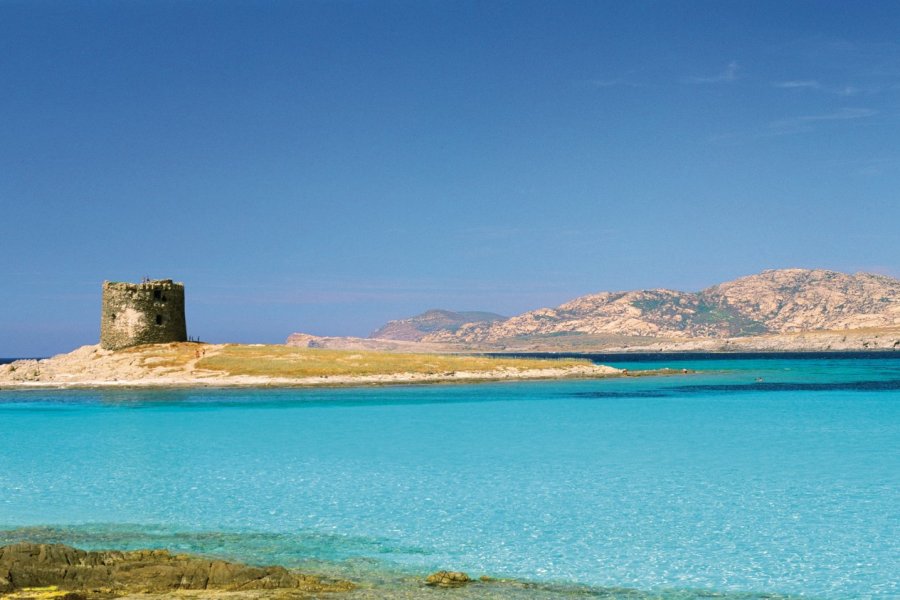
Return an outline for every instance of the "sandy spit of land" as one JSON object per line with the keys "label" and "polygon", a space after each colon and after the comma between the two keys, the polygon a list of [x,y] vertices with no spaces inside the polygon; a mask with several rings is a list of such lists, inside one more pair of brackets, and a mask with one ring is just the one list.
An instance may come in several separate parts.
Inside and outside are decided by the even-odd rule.
{"label": "sandy spit of land", "polygon": [[[622,375],[621,370],[584,361],[515,360],[433,355],[426,358],[427,365],[409,363],[411,355],[393,355],[382,353],[357,353],[345,351],[286,348],[277,346],[216,344],[158,344],[117,351],[105,350],[96,345],[81,347],[71,352],[40,360],[22,360],[0,366],[0,389],[47,388],[107,388],[130,387],[166,388],[203,387],[284,387],[347,386],[576,378],[599,378]],[[329,364],[340,365],[342,369],[328,369]],[[380,361],[373,367],[372,356]]]}

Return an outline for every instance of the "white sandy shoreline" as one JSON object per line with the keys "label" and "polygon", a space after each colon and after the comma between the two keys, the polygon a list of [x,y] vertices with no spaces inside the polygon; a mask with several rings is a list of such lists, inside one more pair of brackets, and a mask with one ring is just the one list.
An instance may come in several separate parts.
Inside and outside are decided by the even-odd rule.
{"label": "white sandy shoreline", "polygon": [[360,387],[389,385],[439,384],[568,379],[588,379],[614,377],[621,375],[621,370],[599,365],[597,369],[539,369],[515,372],[501,372],[457,373],[450,376],[403,373],[388,375],[346,377],[342,376],[297,378],[247,377],[170,378],[99,380],[50,381],[0,381],[0,390],[23,389],[99,389],[144,388],[192,389],[197,388],[298,388],[321,387]]}

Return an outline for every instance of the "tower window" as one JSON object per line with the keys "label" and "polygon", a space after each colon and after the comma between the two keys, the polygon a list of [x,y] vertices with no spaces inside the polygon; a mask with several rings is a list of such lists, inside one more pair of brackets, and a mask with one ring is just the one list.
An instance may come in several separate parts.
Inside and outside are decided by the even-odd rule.
{"label": "tower window", "polygon": [[157,314],[155,320],[156,324],[158,325],[162,325],[163,321],[163,319],[162,315]]}
{"label": "tower window", "polygon": [[159,290],[154,290],[153,292],[153,296],[155,300],[161,300],[161,291]]}

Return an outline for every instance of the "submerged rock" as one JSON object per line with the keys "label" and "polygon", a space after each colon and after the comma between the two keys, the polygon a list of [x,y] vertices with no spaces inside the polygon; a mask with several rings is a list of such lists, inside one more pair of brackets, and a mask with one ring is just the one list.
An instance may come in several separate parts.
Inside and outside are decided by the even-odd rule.
{"label": "submerged rock", "polygon": [[463,572],[439,571],[430,575],[426,579],[426,585],[444,587],[456,587],[464,585],[471,581],[468,575]]}
{"label": "submerged rock", "polygon": [[178,590],[294,590],[306,593],[348,591],[354,587],[351,583],[343,581],[328,581],[314,576],[293,572],[278,566],[258,567],[185,555],[174,555],[165,550],[111,551],[85,551],[59,544],[20,543],[0,548],[0,594],[28,588],[57,587],[62,590],[80,590],[122,592],[146,592],[157,593]]}

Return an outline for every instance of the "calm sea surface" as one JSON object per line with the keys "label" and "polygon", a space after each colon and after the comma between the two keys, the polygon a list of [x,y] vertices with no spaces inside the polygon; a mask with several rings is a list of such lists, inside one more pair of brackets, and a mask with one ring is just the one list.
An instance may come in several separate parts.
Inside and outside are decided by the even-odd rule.
{"label": "calm sea surface", "polygon": [[699,370],[686,376],[501,384],[310,390],[75,391],[0,391],[0,544],[21,538],[61,541],[84,547],[166,547],[289,566],[316,564],[419,573],[442,567],[539,581],[636,588],[660,597],[699,597],[700,591],[775,593],[831,599],[900,597],[900,353],[876,357],[676,359],[604,357],[604,362],[633,369],[667,366]]}

